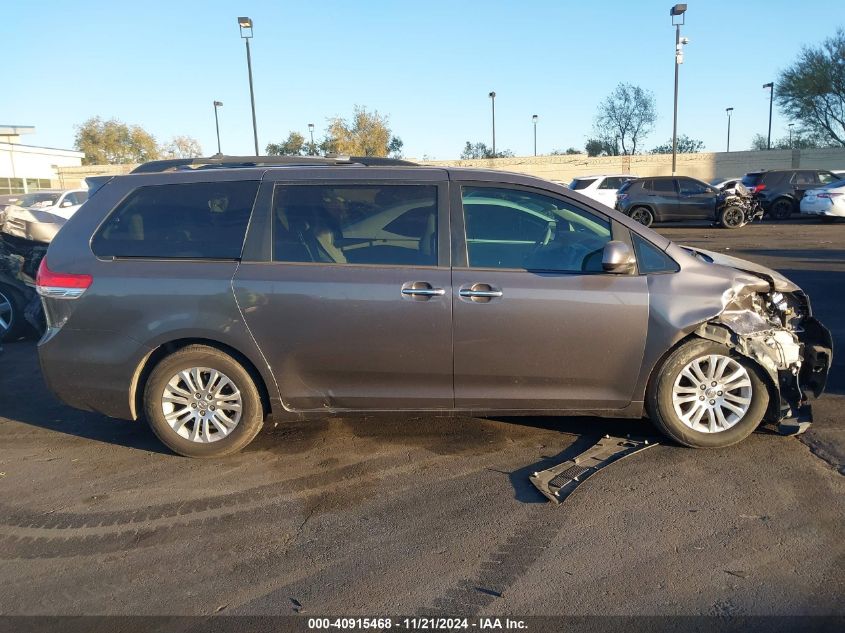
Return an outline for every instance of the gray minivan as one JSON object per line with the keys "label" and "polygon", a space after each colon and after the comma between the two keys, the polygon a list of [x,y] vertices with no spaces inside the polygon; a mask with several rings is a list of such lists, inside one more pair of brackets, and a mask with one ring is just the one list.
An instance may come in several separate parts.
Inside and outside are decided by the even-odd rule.
{"label": "gray minivan", "polygon": [[718,447],[741,441],[765,419],[787,433],[804,429],[810,416],[805,397],[822,393],[831,361],[831,334],[812,316],[807,296],[777,272],[737,259],[679,246],[630,219],[564,187],[529,176],[488,170],[432,167],[375,158],[217,157],[149,162],[130,175],[89,179],[91,197],[53,240],[36,280],[49,325],[38,347],[44,376],[53,391],[69,405],[119,418],[146,419],[160,439],[178,454],[201,457],[225,455],[247,446],[270,414],[279,421],[338,413],[413,412],[477,415],[589,415],[639,418],[645,412],[664,433],[685,446]]}

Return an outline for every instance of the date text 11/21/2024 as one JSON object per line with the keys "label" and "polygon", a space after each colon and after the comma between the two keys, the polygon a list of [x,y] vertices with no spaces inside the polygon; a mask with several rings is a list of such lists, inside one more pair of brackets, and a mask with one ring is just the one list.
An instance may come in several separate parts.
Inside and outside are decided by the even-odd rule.
{"label": "date text 11/21/2024", "polygon": [[384,630],[393,628],[411,630],[451,630],[466,629],[493,630],[517,630],[526,629],[528,624],[523,620],[506,618],[484,617],[475,619],[463,618],[422,617],[412,618],[309,618],[307,625],[308,630],[329,630],[333,629],[350,630],[365,630],[369,629]]}

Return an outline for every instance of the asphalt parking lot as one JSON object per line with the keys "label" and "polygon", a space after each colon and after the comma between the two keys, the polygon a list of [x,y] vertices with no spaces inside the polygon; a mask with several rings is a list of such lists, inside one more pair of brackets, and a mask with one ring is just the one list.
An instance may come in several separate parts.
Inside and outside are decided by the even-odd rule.
{"label": "asphalt parking lot", "polygon": [[[845,476],[845,364],[837,353],[827,394],[814,404],[815,424],[805,437],[787,438],[762,430],[735,447],[701,452],[664,444],[624,460],[597,474],[560,507],[550,504],[528,483],[528,475],[588,448],[601,434],[651,433],[648,422],[596,419],[332,419],[283,427],[270,424],[245,452],[230,458],[200,462],[167,453],[144,424],[122,422],[67,408],[50,397],[41,379],[33,341],[7,344],[0,373],[0,614],[256,614],[354,615],[405,614],[483,615],[690,614],[734,616],[744,614],[845,614]],[[706,227],[659,227],[670,239],[747,258],[782,271],[809,292],[817,315],[833,332],[837,351],[845,349],[845,225],[792,222],[728,231]]]}

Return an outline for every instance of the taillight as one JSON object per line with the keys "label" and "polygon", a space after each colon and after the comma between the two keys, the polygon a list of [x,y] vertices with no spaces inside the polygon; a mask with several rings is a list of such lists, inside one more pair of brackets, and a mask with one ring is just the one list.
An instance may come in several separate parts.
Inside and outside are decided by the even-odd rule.
{"label": "taillight", "polygon": [[766,188],[766,185],[761,183],[754,186],[752,190],[753,193],[758,193],[762,191]]}
{"label": "taillight", "polygon": [[36,278],[36,287],[38,294],[45,297],[63,299],[75,299],[82,295],[93,282],[93,276],[86,274],[77,274],[53,272],[48,268],[46,256],[40,262]]}
{"label": "taillight", "polygon": [[831,193],[821,193],[816,196],[819,198],[832,199],[832,198],[843,195],[842,193],[833,192]]}
{"label": "taillight", "polygon": [[622,201],[628,197],[628,194],[626,193],[616,194],[617,201]]}

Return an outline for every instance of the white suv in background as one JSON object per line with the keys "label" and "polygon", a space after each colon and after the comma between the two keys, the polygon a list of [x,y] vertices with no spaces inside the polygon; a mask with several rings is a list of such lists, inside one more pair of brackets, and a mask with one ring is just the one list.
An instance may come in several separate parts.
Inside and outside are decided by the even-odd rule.
{"label": "white suv in background", "polygon": [[568,186],[571,190],[574,190],[611,208],[614,208],[616,201],[616,191],[627,181],[637,178],[637,175],[627,174],[605,174],[579,177],[572,180]]}

